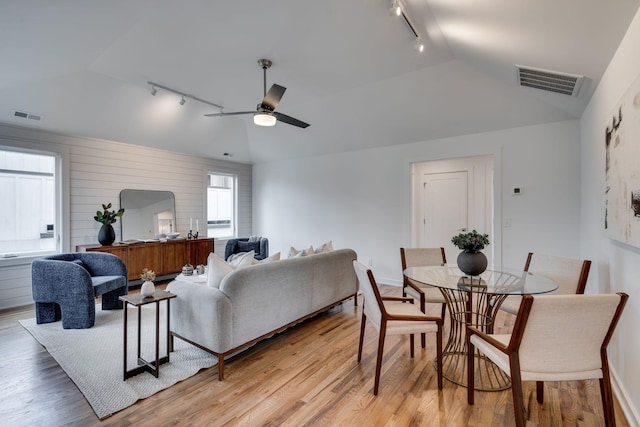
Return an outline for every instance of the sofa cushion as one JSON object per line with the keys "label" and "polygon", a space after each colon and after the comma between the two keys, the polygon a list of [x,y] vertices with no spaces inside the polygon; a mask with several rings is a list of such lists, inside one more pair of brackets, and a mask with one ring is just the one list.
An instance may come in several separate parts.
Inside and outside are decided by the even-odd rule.
{"label": "sofa cushion", "polygon": [[92,284],[94,291],[95,296],[99,296],[116,289],[123,287],[127,285],[127,279],[123,276],[93,276],[91,278]]}

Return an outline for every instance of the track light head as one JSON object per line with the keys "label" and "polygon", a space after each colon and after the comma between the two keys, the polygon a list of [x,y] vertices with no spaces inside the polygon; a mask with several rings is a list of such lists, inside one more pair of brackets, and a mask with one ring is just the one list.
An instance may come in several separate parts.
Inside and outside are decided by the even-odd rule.
{"label": "track light head", "polygon": [[391,2],[390,13],[391,15],[395,16],[399,16],[402,14],[402,10],[401,5],[399,0],[394,0]]}
{"label": "track light head", "polygon": [[155,96],[157,92],[156,88],[154,87],[156,86],[152,86],[151,91],[152,92],[150,92],[152,96]]}
{"label": "track light head", "polygon": [[417,38],[415,44],[415,49],[420,53],[422,53],[424,50],[424,44],[420,38]]}
{"label": "track light head", "polygon": [[180,101],[180,105],[184,105],[186,101],[184,97],[185,96],[183,96]]}

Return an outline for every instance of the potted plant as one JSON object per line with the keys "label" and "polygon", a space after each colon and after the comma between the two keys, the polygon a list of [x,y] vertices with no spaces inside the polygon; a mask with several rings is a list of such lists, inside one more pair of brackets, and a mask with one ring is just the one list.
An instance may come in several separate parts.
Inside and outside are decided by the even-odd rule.
{"label": "potted plant", "polygon": [[489,239],[487,234],[480,234],[475,229],[470,232],[465,233],[461,233],[453,237],[451,241],[455,246],[462,250],[457,259],[457,264],[461,271],[470,276],[478,276],[487,269],[487,258],[481,251],[485,246],[490,244]]}
{"label": "potted plant", "polygon": [[125,210],[121,207],[118,211],[110,210],[113,204],[109,203],[108,205],[102,204],[103,211],[97,211],[94,217],[95,220],[103,224],[100,229],[98,236],[98,241],[103,245],[110,245],[116,240],[115,232],[111,224],[115,223],[117,217],[122,217]]}

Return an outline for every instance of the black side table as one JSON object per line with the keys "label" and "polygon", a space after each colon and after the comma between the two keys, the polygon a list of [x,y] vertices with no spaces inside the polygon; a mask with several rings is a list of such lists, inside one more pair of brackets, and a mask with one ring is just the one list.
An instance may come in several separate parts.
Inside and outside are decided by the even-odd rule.
{"label": "black side table", "polygon": [[[156,290],[152,296],[144,297],[139,294],[124,295],[118,298],[125,303],[124,312],[124,348],[123,371],[123,381],[142,372],[148,372],[152,374],[157,378],[159,374],[159,365],[169,362],[170,308],[170,299],[175,298],[176,295],[163,290]],[[156,307],[155,344],[155,361],[149,362],[141,357],[141,306],[155,302]],[[138,311],[138,322],[137,353],[138,367],[127,370],[127,304],[137,307]],[[160,301],[167,300],[167,316],[166,325],[167,343],[166,356],[160,358],[159,349]]]}

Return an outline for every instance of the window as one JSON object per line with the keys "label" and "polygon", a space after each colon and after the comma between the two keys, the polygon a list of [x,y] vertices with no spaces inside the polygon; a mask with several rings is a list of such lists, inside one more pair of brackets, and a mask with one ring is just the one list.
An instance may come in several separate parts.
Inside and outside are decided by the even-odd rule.
{"label": "window", "polygon": [[208,177],[209,181],[207,192],[207,236],[217,238],[230,238],[236,236],[236,184],[237,180],[236,176],[211,173]]}
{"label": "window", "polygon": [[60,246],[58,235],[60,219],[56,214],[58,203],[57,184],[58,156],[53,153],[38,153],[0,147],[0,193],[4,207],[0,211],[0,257],[7,258],[18,256],[40,255],[46,253],[59,252]]}

